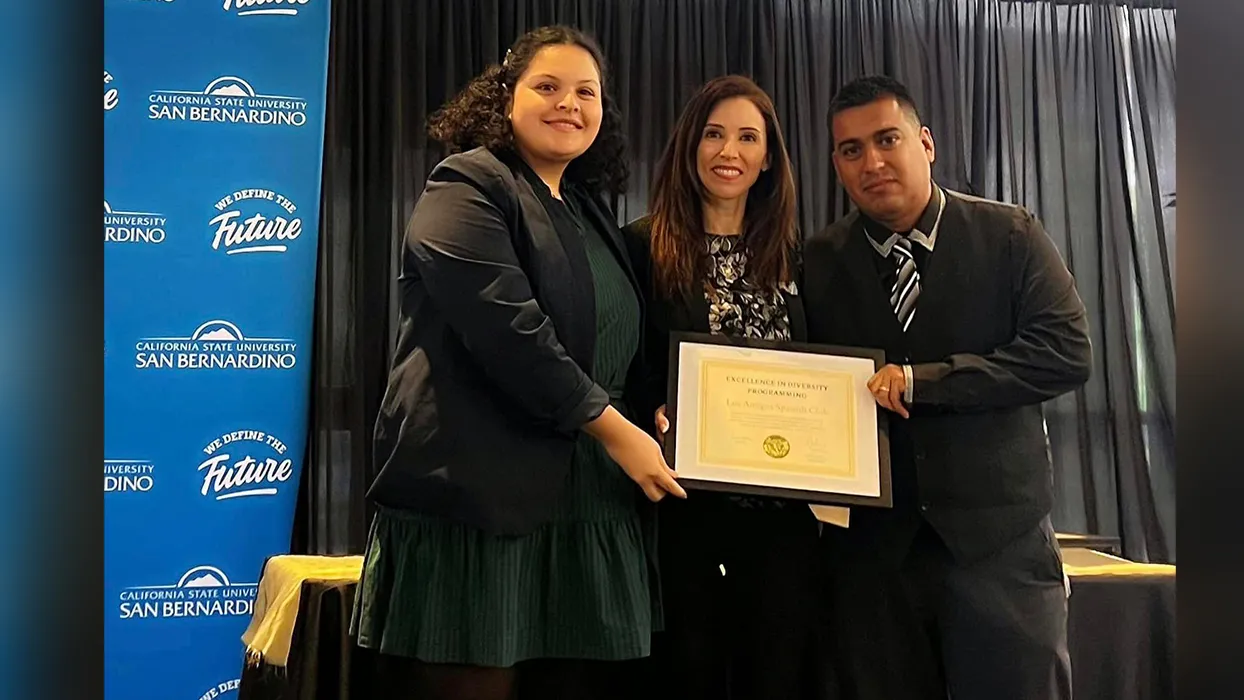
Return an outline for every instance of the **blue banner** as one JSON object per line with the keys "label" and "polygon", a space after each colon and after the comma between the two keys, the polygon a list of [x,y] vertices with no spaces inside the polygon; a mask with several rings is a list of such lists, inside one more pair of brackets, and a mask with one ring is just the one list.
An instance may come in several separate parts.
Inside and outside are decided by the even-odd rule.
{"label": "blue banner", "polygon": [[329,29],[329,0],[106,0],[104,73],[105,415],[105,697],[109,700],[195,700],[235,696],[244,658],[241,636],[250,619],[264,558],[287,551],[306,443]]}

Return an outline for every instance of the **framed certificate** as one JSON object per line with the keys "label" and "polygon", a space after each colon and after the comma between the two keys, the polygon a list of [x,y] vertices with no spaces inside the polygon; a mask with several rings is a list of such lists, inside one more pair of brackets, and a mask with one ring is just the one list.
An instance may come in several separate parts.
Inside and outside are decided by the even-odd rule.
{"label": "framed certificate", "polygon": [[676,333],[671,336],[669,380],[666,413],[671,425],[665,439],[665,459],[679,474],[679,481],[687,488],[798,499],[812,503],[854,506],[892,507],[887,416],[867,388],[867,382],[885,362],[882,350],[731,338],[695,333]]}

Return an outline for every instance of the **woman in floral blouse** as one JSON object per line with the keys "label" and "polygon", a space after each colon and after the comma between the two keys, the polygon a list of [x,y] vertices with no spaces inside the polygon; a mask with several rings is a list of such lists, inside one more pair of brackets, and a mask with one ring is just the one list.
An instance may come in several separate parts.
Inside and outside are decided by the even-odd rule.
{"label": "woman in floral blouse", "polygon": [[[799,241],[792,170],[772,100],[745,76],[727,76],[707,82],[687,103],[658,167],[651,196],[651,213],[624,228],[641,286],[647,292],[645,341],[648,407],[659,440],[670,426],[664,414],[670,332],[687,331],[779,341],[806,340],[802,303],[796,286]],[[695,700],[712,698],[796,700],[811,696],[809,664],[815,629],[818,521],[804,504],[775,499],[697,491],[678,503],[661,503],[658,549],[666,614],[665,631],[654,638],[653,663],[668,697]]]}

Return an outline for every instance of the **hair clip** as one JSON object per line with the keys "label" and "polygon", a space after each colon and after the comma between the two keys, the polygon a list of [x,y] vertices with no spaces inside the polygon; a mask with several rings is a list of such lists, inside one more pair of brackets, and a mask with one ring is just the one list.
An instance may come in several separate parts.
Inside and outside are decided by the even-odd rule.
{"label": "hair clip", "polygon": [[507,49],[506,54],[501,64],[503,68],[509,68],[510,58],[512,54],[512,50]]}

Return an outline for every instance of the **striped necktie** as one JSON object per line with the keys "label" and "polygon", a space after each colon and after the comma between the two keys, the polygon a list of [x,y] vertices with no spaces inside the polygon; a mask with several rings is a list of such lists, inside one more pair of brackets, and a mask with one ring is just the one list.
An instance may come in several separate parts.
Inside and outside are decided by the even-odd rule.
{"label": "striped necktie", "polygon": [[890,295],[891,305],[902,328],[906,332],[914,315],[916,302],[920,292],[920,276],[912,252],[912,243],[907,237],[899,236],[892,249],[892,256],[898,269],[898,274]]}

